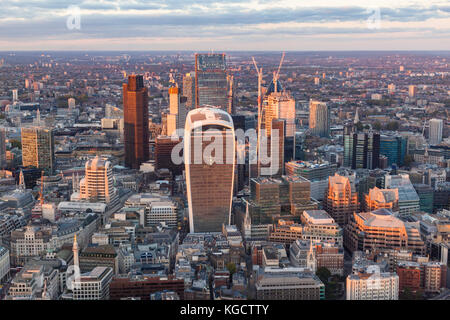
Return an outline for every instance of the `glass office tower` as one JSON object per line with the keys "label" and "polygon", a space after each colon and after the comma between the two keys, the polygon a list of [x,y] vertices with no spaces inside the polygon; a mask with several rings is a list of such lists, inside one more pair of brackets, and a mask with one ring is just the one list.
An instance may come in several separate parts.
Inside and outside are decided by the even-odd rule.
{"label": "glass office tower", "polygon": [[190,232],[217,232],[222,230],[222,225],[230,223],[233,188],[235,173],[235,135],[233,121],[230,115],[221,109],[207,107],[195,109],[189,112],[186,119],[184,142],[184,154],[187,194],[189,209]]}

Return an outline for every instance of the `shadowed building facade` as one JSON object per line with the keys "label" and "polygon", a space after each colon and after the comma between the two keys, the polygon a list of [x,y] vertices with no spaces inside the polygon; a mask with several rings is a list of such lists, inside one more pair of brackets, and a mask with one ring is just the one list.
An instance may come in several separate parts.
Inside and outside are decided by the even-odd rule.
{"label": "shadowed building facade", "polygon": [[187,194],[189,209],[190,232],[209,232],[222,231],[222,224],[229,224],[230,220],[235,169],[235,137],[233,121],[230,115],[221,109],[204,107],[195,109],[189,112],[186,119],[184,143],[184,153],[186,177]]}
{"label": "shadowed building facade", "polygon": [[125,155],[125,166],[135,169],[139,169],[141,163],[146,162],[149,158],[149,137],[148,114],[148,89],[144,87],[143,76],[139,75],[132,75],[128,77],[128,84],[123,84],[123,97],[124,119],[124,133]]}
{"label": "shadowed building facade", "polygon": [[330,111],[326,103],[324,102],[315,101],[311,100],[309,108],[309,127],[313,135],[321,137],[328,137],[330,128]]}

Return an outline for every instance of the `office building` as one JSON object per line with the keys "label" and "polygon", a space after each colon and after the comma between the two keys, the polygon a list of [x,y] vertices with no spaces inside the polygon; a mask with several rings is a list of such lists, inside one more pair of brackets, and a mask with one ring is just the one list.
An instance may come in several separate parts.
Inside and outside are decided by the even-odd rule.
{"label": "office building", "polygon": [[291,221],[279,220],[277,224],[274,224],[270,232],[269,241],[287,244],[290,244],[296,240],[299,239],[314,243],[327,243],[334,244],[339,247],[343,247],[343,229],[323,210],[304,210],[300,218],[301,220],[301,224]]}
{"label": "office building", "polygon": [[108,269],[110,269],[113,274],[118,274],[119,270],[119,266],[118,255],[115,248],[111,245],[100,245],[98,246],[90,246],[84,249],[79,255],[79,266],[82,273],[89,272],[93,270],[97,267],[105,267]]}
{"label": "office building", "polygon": [[328,137],[330,128],[330,111],[326,103],[324,102],[315,101],[311,100],[309,107],[309,127],[312,134],[321,137]]}
{"label": "office building", "polygon": [[420,210],[420,199],[418,195],[407,174],[402,174],[400,175],[386,175],[384,179],[384,184],[385,188],[392,189],[397,189],[399,197],[399,213],[404,214],[413,213]]}
{"label": "office building", "polygon": [[118,195],[114,185],[112,167],[111,162],[98,156],[86,162],[85,167],[85,177],[80,180],[79,187],[80,185],[79,199],[86,200],[92,202],[98,202],[113,205],[117,203],[118,199]]}
{"label": "office building", "polygon": [[[187,199],[188,199],[190,231],[195,232],[222,231],[222,224],[230,224],[230,220],[235,171],[235,136],[233,122],[231,116],[224,111],[216,108],[197,108],[188,113],[186,121],[184,143],[184,153],[186,177]],[[213,137],[215,149],[211,150],[210,142]],[[206,154],[209,149],[210,155]]]}
{"label": "office building", "polygon": [[450,182],[445,182],[447,183],[442,183],[436,184],[433,197],[433,208],[434,212],[436,212],[444,209],[449,210],[450,210]]}
{"label": "office building", "polygon": [[350,167],[353,169],[367,168],[368,169],[374,169],[379,167],[380,149],[380,136],[378,133],[370,132],[357,132],[356,126],[353,125],[344,127],[344,160],[343,165],[346,167]]}
{"label": "office building", "polygon": [[396,273],[380,272],[371,273],[369,269],[365,272],[360,272],[349,275],[346,280],[346,300],[398,300],[399,288],[399,278]]}
{"label": "office building", "polygon": [[368,194],[365,195],[365,200],[364,205],[365,211],[372,211],[383,208],[387,209],[393,212],[399,212],[399,207],[398,203],[399,199],[398,189],[380,189],[375,186],[374,188],[370,189]]}
{"label": "office building", "polygon": [[394,133],[389,134],[381,134],[380,139],[380,155],[386,156],[388,160],[388,166],[392,166],[394,163],[398,166],[404,166],[404,159],[406,154],[407,148],[407,138],[399,136]]}
{"label": "office building", "polygon": [[326,179],[330,176],[334,175],[337,169],[337,164],[332,164],[326,161],[320,163],[297,160],[299,161],[291,161],[286,163],[285,167],[286,175],[295,176],[300,176],[310,181],[318,181]]}
{"label": "office building", "polygon": [[181,96],[179,87],[170,87],[169,90],[169,113],[167,116],[167,135],[170,136],[175,135],[177,129],[184,129],[185,122],[186,118],[187,110],[186,106],[187,98],[183,96]]}
{"label": "office building", "polygon": [[318,200],[323,200],[325,192],[328,186],[328,177],[334,175],[337,169],[337,164],[332,164],[327,161],[316,161],[312,162],[304,161],[290,161],[285,164],[285,170],[287,175],[300,176],[305,178],[310,181],[311,191],[311,198]]}
{"label": "office building", "polygon": [[0,283],[2,283],[9,277],[10,265],[10,258],[9,251],[6,247],[0,246]]}
{"label": "office building", "polygon": [[348,177],[339,175],[336,172],[335,175],[329,177],[328,186],[323,202],[323,208],[339,225],[344,226],[346,225],[350,216],[355,212],[359,212],[358,195],[353,184]]}
{"label": "office building", "polygon": [[270,131],[266,131],[266,135],[261,135],[262,139],[260,141],[260,151],[258,164],[259,168],[259,176],[268,176],[279,177],[284,174],[284,154],[285,132],[285,120],[273,119],[271,123]]}
{"label": "office building", "polygon": [[225,111],[228,111],[229,99],[229,93],[226,60],[225,54],[209,53],[211,54],[195,54],[195,89],[196,107],[212,106],[217,107]]}
{"label": "office building", "polygon": [[441,119],[432,119],[430,120],[429,121],[429,144],[432,145],[437,145],[442,141],[443,129],[443,120]]}
{"label": "office building", "polygon": [[52,247],[51,239],[52,235],[51,230],[47,229],[39,229],[38,227],[28,226],[23,229],[18,229],[11,232],[10,249],[10,256],[12,265],[24,266],[27,261],[34,257],[39,256],[43,252],[45,252]]}
{"label": "office building", "polygon": [[187,112],[195,108],[196,107],[196,103],[195,92],[196,94],[195,85],[195,74],[193,71],[192,73],[188,73],[183,76],[183,88],[182,95],[187,98],[186,99],[186,108]]}
{"label": "office building", "polygon": [[155,166],[157,170],[163,169],[165,168],[170,170],[174,175],[181,175],[184,168],[183,163],[177,164],[173,163],[172,154],[173,148],[178,144],[182,142],[182,138],[171,136],[158,136],[155,140]]}
{"label": "office building", "polygon": [[73,291],[73,300],[110,300],[109,290],[109,286],[113,276],[113,270],[108,267],[101,267],[97,266],[91,271],[87,273],[82,274],[78,280],[75,280]]}
{"label": "office building", "polygon": [[325,297],[325,289],[324,285],[316,275],[308,272],[304,272],[302,268],[297,268],[275,269],[265,268],[264,273],[258,277],[255,287],[256,287],[256,300],[323,300]]}
{"label": "office building", "polygon": [[270,178],[260,177],[251,179],[251,198],[245,203],[253,225],[262,224],[274,224],[279,218],[299,217],[304,210],[312,210],[317,209],[317,203],[312,201],[310,197],[310,185],[309,181],[301,177],[291,176],[283,176],[279,178]]}
{"label": "office building", "polygon": [[424,253],[425,247],[420,234],[420,231],[414,223],[405,222],[394,216],[392,212],[384,208],[369,212],[353,213],[353,214],[344,230],[345,234],[344,239],[344,244],[350,252],[359,251],[366,251],[394,249],[401,249],[410,250],[415,253],[420,255]]}
{"label": "office building", "polygon": [[52,173],[55,165],[54,140],[54,130],[42,127],[32,127],[28,128],[22,128],[21,131],[22,155],[22,163],[24,167],[33,167],[47,171],[48,173]]}
{"label": "office building", "polygon": [[132,75],[128,77],[128,83],[123,84],[123,98],[124,120],[124,134],[125,156],[125,166],[135,169],[139,169],[140,165],[149,159],[149,131],[148,96],[148,89],[144,86],[143,75]]}
{"label": "office building", "polygon": [[417,87],[414,85],[409,85],[408,90],[408,94],[410,98],[412,98],[416,96],[417,94]]}
{"label": "office building", "polygon": [[419,198],[419,202],[420,210],[421,211],[429,213],[433,213],[433,209],[434,191],[432,187],[426,184],[414,184],[413,186]]}
{"label": "office building", "polygon": [[265,124],[265,129],[270,132],[272,124],[272,120],[276,119],[280,119],[285,121],[286,126],[285,131],[286,129],[285,137],[294,137],[295,133],[295,101],[289,92],[284,91],[282,92],[273,92],[270,94],[265,96],[264,100],[263,111],[263,121]]}
{"label": "office building", "polygon": [[185,287],[184,280],[172,276],[164,277],[154,276],[150,277],[144,276],[126,276],[122,277],[114,277],[110,285],[110,300],[121,300],[130,298],[144,300],[150,300],[150,296],[154,293],[161,292],[167,290],[172,291],[177,293],[180,299],[184,299],[184,291]]}
{"label": "office building", "polygon": [[6,132],[4,128],[0,128],[0,169],[4,169],[7,165],[6,148]]}
{"label": "office building", "polygon": [[145,208],[145,226],[157,226],[163,223],[169,227],[177,227],[179,220],[177,207],[175,203],[171,201],[151,201]]}

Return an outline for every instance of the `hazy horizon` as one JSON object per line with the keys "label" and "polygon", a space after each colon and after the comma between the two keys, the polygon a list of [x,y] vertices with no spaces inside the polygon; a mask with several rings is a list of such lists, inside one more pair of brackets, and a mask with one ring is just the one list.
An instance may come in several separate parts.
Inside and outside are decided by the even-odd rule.
{"label": "hazy horizon", "polygon": [[428,51],[450,51],[450,3],[442,0],[430,0],[426,2],[415,0],[389,0],[366,1],[348,0],[344,2],[333,0],[318,0],[312,3],[296,0],[280,0],[275,2],[266,0],[205,0],[105,0],[101,1],[87,0],[76,1],[68,0],[37,1],[33,0],[11,0],[2,4],[0,15],[0,51],[104,51],[210,51],[341,51],[409,51],[424,48]]}

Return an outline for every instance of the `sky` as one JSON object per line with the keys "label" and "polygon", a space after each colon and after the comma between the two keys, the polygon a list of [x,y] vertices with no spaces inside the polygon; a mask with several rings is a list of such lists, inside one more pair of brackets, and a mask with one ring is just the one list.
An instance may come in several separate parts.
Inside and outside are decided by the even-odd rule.
{"label": "sky", "polygon": [[450,0],[434,0],[94,0],[0,0],[0,51],[33,50],[209,50],[221,51],[244,50],[280,51],[360,50],[450,50]]}

